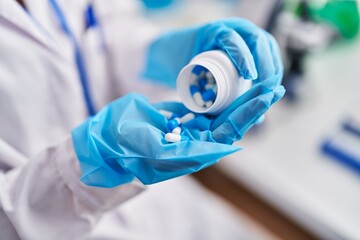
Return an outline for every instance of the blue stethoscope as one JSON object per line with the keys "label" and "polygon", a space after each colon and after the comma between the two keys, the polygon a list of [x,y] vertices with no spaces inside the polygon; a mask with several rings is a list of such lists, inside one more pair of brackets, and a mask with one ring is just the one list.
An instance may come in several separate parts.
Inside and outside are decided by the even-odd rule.
{"label": "blue stethoscope", "polygon": [[[72,32],[68,23],[57,1],[58,0],[49,0],[50,4],[52,7],[56,16],[60,26],[66,34],[71,42],[74,50],[77,69],[83,92],[83,94],[87,108],[88,114],[91,116],[96,113],[95,107],[91,95],[89,87],[89,82],[85,64],[81,51],[79,44],[76,40],[74,33]],[[90,3],[87,8],[85,13],[86,23],[86,28],[94,27],[97,25],[97,21],[94,12],[93,6]]]}

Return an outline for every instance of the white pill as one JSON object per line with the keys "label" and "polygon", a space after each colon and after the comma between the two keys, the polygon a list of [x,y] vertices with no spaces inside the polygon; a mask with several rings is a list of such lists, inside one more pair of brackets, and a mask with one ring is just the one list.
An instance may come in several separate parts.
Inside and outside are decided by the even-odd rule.
{"label": "white pill", "polygon": [[177,117],[173,119],[173,120],[177,122],[178,126],[179,125],[183,122],[181,122],[181,118]]}
{"label": "white pill", "polygon": [[199,79],[201,78],[206,77],[206,73],[207,72],[203,71],[196,77]]}
{"label": "white pill", "polygon": [[167,127],[169,131],[171,131],[177,127],[180,127],[178,126],[182,123],[181,122],[179,118],[175,118],[167,122]]}
{"label": "white pill", "polygon": [[173,113],[169,111],[164,110],[160,110],[158,111],[168,119],[171,119],[173,115]]}
{"label": "white pill", "polygon": [[177,127],[173,129],[172,132],[172,133],[180,135],[181,133],[181,128],[179,127]]}
{"label": "white pill", "polygon": [[214,88],[216,85],[212,83],[209,83],[205,85],[205,88],[206,90]]}
{"label": "white pill", "polygon": [[217,86],[216,83],[213,89],[213,92],[216,93],[217,93]]}
{"label": "white pill", "polygon": [[193,94],[193,98],[195,102],[199,107],[203,107],[205,103],[202,98],[202,96],[200,92],[196,92],[198,93]]}
{"label": "white pill", "polygon": [[207,107],[207,108],[212,106],[213,105],[213,101],[210,100],[210,101],[205,102],[205,107]]}
{"label": "white pill", "polygon": [[206,77],[209,78],[213,78],[213,76],[211,72],[209,70],[206,74]]}
{"label": "white pill", "polygon": [[165,133],[165,138],[167,142],[180,142],[181,140],[181,135],[173,133],[167,133],[166,135]]}
{"label": "white pill", "polygon": [[187,114],[182,117],[181,116],[180,122],[183,124],[195,118],[195,115],[192,113],[187,113]]}
{"label": "white pill", "polygon": [[192,83],[196,83],[197,81],[198,76],[192,73],[190,76],[189,82],[190,81]]}
{"label": "white pill", "polygon": [[216,83],[215,78],[209,78],[208,81],[208,83],[215,84]]}

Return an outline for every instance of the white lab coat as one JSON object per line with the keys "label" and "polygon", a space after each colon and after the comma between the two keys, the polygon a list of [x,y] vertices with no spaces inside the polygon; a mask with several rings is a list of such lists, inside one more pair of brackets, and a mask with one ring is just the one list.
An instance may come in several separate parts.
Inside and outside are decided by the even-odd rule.
{"label": "white lab coat", "polygon": [[[60,28],[47,0],[30,0],[26,1],[31,17],[13,0],[0,0],[0,240],[27,239],[36,240],[47,239],[222,239],[242,239],[246,238],[239,220],[224,204],[189,178],[185,177],[152,186],[142,193],[144,186],[137,181],[110,189],[88,187],[79,181],[80,169],[73,148],[70,136],[70,131],[88,117],[74,59],[73,49],[66,35]],[[144,94],[155,100],[157,96],[163,96],[164,88],[139,80],[139,73],[143,64],[147,45],[158,33],[157,29],[139,16],[139,7],[134,1],[120,0],[100,0],[94,2],[97,15],[100,21],[102,38],[97,38],[93,33],[84,31],[84,11],[87,1],[77,0],[58,0],[83,50],[90,79],[91,93],[98,109],[111,100],[130,91],[136,91]],[[99,48],[101,39],[104,40],[105,49]]]}

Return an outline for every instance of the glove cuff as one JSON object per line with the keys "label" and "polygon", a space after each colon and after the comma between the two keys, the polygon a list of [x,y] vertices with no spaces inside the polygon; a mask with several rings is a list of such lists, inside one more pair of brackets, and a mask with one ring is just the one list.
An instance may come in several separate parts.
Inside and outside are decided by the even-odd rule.
{"label": "glove cuff", "polygon": [[72,131],[72,138],[75,151],[78,159],[80,163],[80,167],[82,171],[81,181],[90,186],[104,187],[108,188],[131,182],[135,178],[134,175],[122,168],[117,162],[115,157],[108,156],[106,149],[104,149],[100,142],[91,135],[92,118],[89,118],[87,121]]}

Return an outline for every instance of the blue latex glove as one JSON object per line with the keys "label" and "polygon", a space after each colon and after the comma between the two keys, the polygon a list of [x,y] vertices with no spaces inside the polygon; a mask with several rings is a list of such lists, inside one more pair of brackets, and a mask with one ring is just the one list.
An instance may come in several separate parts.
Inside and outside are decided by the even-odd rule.
{"label": "blue latex glove", "polygon": [[[244,94],[239,97],[226,109],[220,114],[216,116],[199,114],[195,119],[183,125],[191,137],[189,138],[204,141],[213,141],[225,144],[232,144],[236,141],[240,140],[251,127],[258,122],[258,121],[269,108],[273,104],[281,99],[286,91],[282,86],[278,86],[273,89],[273,83],[274,79],[270,78],[256,84]],[[179,115],[184,115],[190,111],[181,103],[159,103],[154,105],[158,109],[168,110],[176,113]]]}
{"label": "blue latex glove", "polygon": [[156,110],[160,109],[167,110],[183,115],[189,111],[180,103],[161,103],[152,105],[142,96],[135,94],[130,94],[111,103],[96,115],[90,118],[83,124],[73,130],[72,135],[73,142],[82,170],[82,181],[88,185],[106,187],[111,187],[130,182],[136,177],[144,184],[150,184],[192,173],[216,163],[219,159],[240,149],[239,147],[229,145],[243,136],[266,110],[283,96],[284,90],[281,86],[271,90],[271,81],[265,81],[255,86],[245,94],[240,97],[225,111],[217,117],[208,117],[201,115],[183,125],[183,141],[176,143],[168,143],[164,137],[167,132],[167,119]]}
{"label": "blue latex glove", "polygon": [[252,80],[256,83],[272,77],[277,74],[279,76],[272,79],[272,89],[280,84],[282,77],[283,67],[280,52],[277,44],[273,37],[267,32],[244,19],[232,18],[231,19],[219,20],[203,25],[169,32],[162,35],[151,44],[148,51],[146,66],[142,76],[175,88],[177,75],[184,66],[188,64],[193,57],[202,52],[210,50],[220,49],[226,52],[238,70],[240,75],[247,79]]}
{"label": "blue latex glove", "polygon": [[167,120],[161,113],[142,96],[135,94],[130,94],[111,103],[97,114],[89,119],[83,124],[72,131],[72,137],[75,150],[79,160],[82,171],[82,181],[88,185],[106,187],[111,187],[132,181],[135,176],[145,184],[150,184],[191,173],[213,164],[223,157],[238,150],[238,147],[209,141],[197,141],[195,136],[187,135],[188,140],[177,143],[168,143],[163,136],[168,132],[166,128]]}

